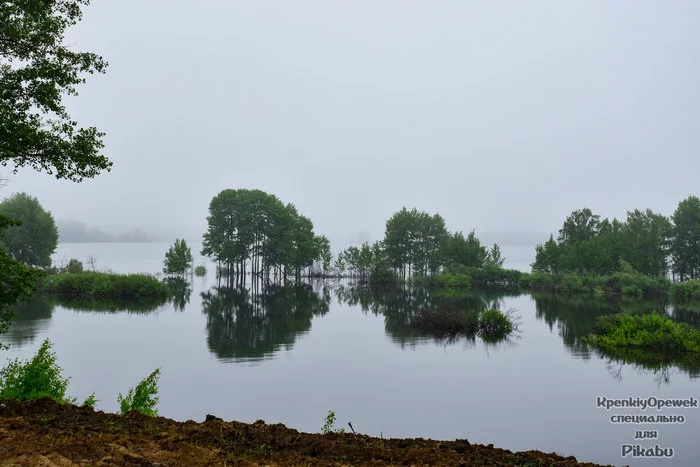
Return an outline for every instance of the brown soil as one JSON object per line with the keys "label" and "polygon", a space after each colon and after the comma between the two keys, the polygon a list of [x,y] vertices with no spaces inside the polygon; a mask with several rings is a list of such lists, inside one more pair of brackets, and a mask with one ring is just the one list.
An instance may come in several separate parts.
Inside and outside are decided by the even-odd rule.
{"label": "brown soil", "polygon": [[49,399],[22,402],[4,401],[0,404],[0,465],[70,466],[75,465],[223,465],[258,466],[445,465],[455,466],[464,465],[595,466],[591,463],[578,463],[575,458],[533,451],[515,453],[489,446],[471,444],[467,440],[439,441],[420,439],[383,439],[351,434],[305,434],[278,424],[226,422],[210,415],[204,423],[189,421],[183,423],[164,418],[150,418],[134,412],[123,416],[95,411],[89,408],[58,404]]}

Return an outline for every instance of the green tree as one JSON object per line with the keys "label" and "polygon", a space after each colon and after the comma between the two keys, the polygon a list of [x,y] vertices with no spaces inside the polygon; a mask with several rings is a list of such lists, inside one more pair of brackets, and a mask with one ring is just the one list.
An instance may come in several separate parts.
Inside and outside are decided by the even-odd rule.
{"label": "green tree", "polygon": [[673,264],[673,273],[678,276],[680,281],[684,281],[688,279],[696,279],[700,278],[700,200],[695,196],[691,196],[680,202],[672,217],[673,223],[673,238],[671,244],[671,253]]}
{"label": "green tree", "polygon": [[315,236],[311,220],[299,213],[293,204],[285,205],[276,197],[260,190],[228,189],[222,191],[212,199],[209,209],[208,230],[204,235],[202,254],[214,258],[219,264],[219,270],[229,277],[241,277],[246,274],[249,265],[252,273],[261,277],[273,271],[284,277],[291,274],[299,278],[303,270],[312,266],[313,262],[321,259],[330,263],[330,249],[327,239]]}
{"label": "green tree", "polygon": [[163,272],[168,275],[175,275],[184,276],[192,267],[194,259],[190,248],[184,239],[176,239],[174,244],[170,246],[169,250],[166,252],[165,256]]}
{"label": "green tree", "polygon": [[560,244],[570,245],[580,243],[590,239],[596,236],[600,228],[600,217],[592,213],[590,209],[585,208],[573,212],[565,221],[562,228],[559,232],[559,236],[558,240]]}
{"label": "green tree", "polygon": [[460,266],[465,267],[472,267],[479,268],[483,267],[488,257],[488,250],[484,247],[476,236],[473,230],[465,238],[461,231],[454,233],[446,244],[445,249],[445,254],[450,267]]}
{"label": "green tree", "polygon": [[385,236],[382,242],[386,260],[389,266],[393,268],[403,277],[415,275],[422,276],[438,271],[443,264],[442,247],[448,236],[444,219],[438,214],[431,216],[427,213],[419,211],[414,207],[410,212],[405,207],[400,211],[394,213],[386,223]]}
{"label": "green tree", "polygon": [[[103,147],[102,135],[94,128],[80,128],[71,119],[62,103],[63,95],[77,95],[77,85],[84,82],[84,73],[104,72],[108,64],[95,54],[75,51],[64,45],[64,31],[81,19],[81,7],[89,3],[85,0],[15,1],[0,2],[0,165],[13,164],[13,170],[27,166],[53,175],[57,178],[77,181],[93,177],[103,170],[110,170],[112,163],[98,151]],[[0,248],[0,331],[6,330],[10,319],[9,306],[31,294],[38,273],[10,257]],[[15,224],[0,214],[0,231]]]}
{"label": "green tree", "polygon": [[551,274],[559,272],[560,268],[560,263],[561,249],[551,234],[549,240],[543,244],[538,244],[536,247],[536,257],[535,262],[531,264],[532,272],[539,272]]}
{"label": "green tree", "polygon": [[636,210],[628,211],[623,230],[623,236],[622,255],[625,261],[638,272],[650,276],[665,276],[668,271],[668,256],[673,227],[669,219],[663,215],[657,214],[649,209],[642,211]]}
{"label": "green tree", "polygon": [[502,255],[500,248],[498,244],[494,244],[492,248],[489,251],[486,259],[486,263],[493,266],[502,267],[505,261],[505,259]]}
{"label": "green tree", "polygon": [[82,129],[71,118],[62,102],[63,95],[77,95],[77,86],[85,81],[83,74],[103,73],[108,65],[101,57],[92,53],[74,51],[72,46],[64,45],[64,35],[67,28],[76,24],[82,17],[81,7],[89,4],[88,0],[52,0],[36,1],[13,0],[0,3],[0,123],[0,164],[13,163],[15,173],[19,167],[27,166],[54,175],[58,178],[79,181],[86,177],[91,178],[103,170],[110,170],[112,163],[99,153],[103,146],[101,133],[92,127]]}
{"label": "green tree", "polygon": [[5,250],[15,259],[24,263],[29,266],[46,267],[51,266],[51,256],[57,247],[58,239],[58,230],[51,214],[43,209],[37,199],[24,193],[18,193],[4,200],[0,205],[0,214],[18,220],[21,224],[7,227],[0,235],[0,241]]}

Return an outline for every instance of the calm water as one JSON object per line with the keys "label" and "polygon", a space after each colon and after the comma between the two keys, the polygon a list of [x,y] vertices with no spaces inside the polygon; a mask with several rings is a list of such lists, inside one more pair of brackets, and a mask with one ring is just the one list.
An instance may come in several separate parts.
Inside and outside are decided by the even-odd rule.
{"label": "calm water", "polygon": [[[162,369],[159,410],[161,415],[180,420],[202,420],[209,412],[228,420],[279,422],[302,431],[319,432],[329,408],[336,412],[339,427],[351,421],[357,431],[375,436],[445,439],[463,438],[512,450],[538,449],[576,456],[579,460],[620,465],[697,465],[700,458],[700,409],[663,410],[687,416],[684,425],[613,425],[608,420],[612,413],[644,413],[637,409],[624,409],[609,413],[596,406],[596,396],[617,397],[700,398],[696,368],[661,365],[617,362],[599,355],[580,342],[598,315],[631,306],[579,301],[562,302],[545,297],[517,296],[472,296],[465,302],[449,301],[439,306],[481,306],[497,304],[503,309],[514,309],[520,320],[519,335],[507,342],[487,345],[478,338],[472,340],[422,335],[406,324],[412,313],[425,297],[399,293],[381,298],[346,285],[330,284],[280,289],[224,291],[216,290],[212,264],[199,258],[210,269],[207,278],[194,278],[189,298],[173,304],[119,310],[94,304],[39,302],[22,308],[4,341],[12,345],[6,356],[26,358],[35,353],[44,338],[50,337],[65,375],[71,376],[69,393],[81,399],[95,391],[99,410],[117,411],[117,398],[158,366]],[[98,268],[109,268],[116,272],[159,272],[167,244],[61,244],[55,259],[95,257]],[[674,459],[643,461],[621,457],[621,444],[656,445],[675,448]],[[659,440],[634,441],[635,430],[658,430]],[[696,313],[679,310],[672,312],[677,319],[697,323]]]}

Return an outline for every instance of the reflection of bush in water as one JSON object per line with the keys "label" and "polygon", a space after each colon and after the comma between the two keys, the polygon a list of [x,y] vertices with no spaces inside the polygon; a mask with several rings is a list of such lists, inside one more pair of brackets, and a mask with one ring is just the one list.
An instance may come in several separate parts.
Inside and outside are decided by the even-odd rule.
{"label": "reflection of bush in water", "polygon": [[122,312],[131,313],[149,313],[154,311],[167,304],[168,298],[157,298],[121,299],[103,300],[105,299],[82,298],[51,297],[51,302],[57,305],[71,310],[83,312],[99,312],[118,313]]}
{"label": "reflection of bush in water", "polygon": [[535,301],[537,318],[545,321],[549,326],[551,331],[556,326],[565,346],[573,351],[582,358],[591,358],[591,349],[581,340],[594,329],[597,319],[601,316],[623,312],[630,313],[650,313],[657,309],[665,309],[665,303],[654,301],[623,300],[625,299],[609,300],[598,298],[579,296],[565,297],[543,293],[533,293],[532,295]]}
{"label": "reflection of bush in water", "polygon": [[[383,315],[385,319],[385,328],[395,342],[402,344],[414,342],[430,338],[442,343],[449,344],[464,339],[471,343],[479,333],[479,318],[483,311],[492,308],[500,308],[504,294],[485,294],[452,290],[432,290],[423,288],[342,286],[335,291],[339,301],[352,305],[360,305],[363,311],[370,311],[376,315]],[[499,341],[507,337],[490,336],[493,341]]]}
{"label": "reflection of bush in water", "polygon": [[292,347],[298,334],[306,332],[310,329],[312,317],[326,314],[329,309],[330,298],[327,293],[320,295],[314,292],[310,286],[304,284],[285,286],[271,284],[263,287],[247,288],[242,287],[232,288],[218,287],[202,293],[202,301],[203,311],[207,316],[208,346],[219,358],[226,360],[259,360],[270,356],[282,346]]}
{"label": "reflection of bush in water", "polygon": [[[627,364],[631,365],[638,369],[651,371],[656,374],[667,373],[672,367],[676,367],[682,371],[687,372],[690,378],[694,379],[700,377],[700,355],[695,353],[675,354],[666,354],[659,352],[646,351],[636,348],[619,348],[614,350],[606,350],[596,348],[596,352],[600,357],[608,359],[612,367],[613,362],[620,365]],[[621,379],[621,367],[615,373],[616,378]]]}
{"label": "reflection of bush in water", "polygon": [[54,305],[50,300],[42,296],[35,296],[31,301],[18,303],[10,309],[13,314],[11,326],[6,334],[2,336],[2,343],[11,345],[20,346],[33,342],[36,337],[48,328],[48,325],[53,313]]}

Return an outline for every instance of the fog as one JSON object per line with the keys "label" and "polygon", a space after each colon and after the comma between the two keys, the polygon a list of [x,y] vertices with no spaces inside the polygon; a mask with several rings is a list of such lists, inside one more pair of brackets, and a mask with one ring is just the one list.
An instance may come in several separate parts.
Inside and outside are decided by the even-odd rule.
{"label": "fog", "polygon": [[74,49],[99,53],[111,64],[105,75],[92,76],[67,103],[74,120],[106,132],[104,153],[115,163],[112,171],[77,185],[28,170],[1,169],[8,182],[0,191],[0,198],[22,190],[36,196],[60,223],[77,223],[115,233],[135,231],[162,239],[202,238],[210,199],[224,188],[259,188],[297,206],[336,246],[382,238],[386,219],[403,206],[442,214],[449,230],[545,240],[572,210],[588,207],[601,216],[623,218],[627,210],[650,208],[668,216],[687,195],[698,194],[700,167],[700,3],[693,1],[448,1],[438,2],[410,1],[140,1],[94,1],[68,39]]}

